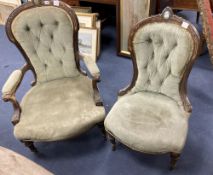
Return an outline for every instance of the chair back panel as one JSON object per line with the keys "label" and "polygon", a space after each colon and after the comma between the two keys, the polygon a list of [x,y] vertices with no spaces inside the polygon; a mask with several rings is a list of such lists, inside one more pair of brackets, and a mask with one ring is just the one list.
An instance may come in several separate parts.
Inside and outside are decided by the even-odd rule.
{"label": "chair back panel", "polygon": [[189,31],[179,25],[171,23],[161,22],[151,22],[138,29],[134,36],[133,41],[133,48],[135,55],[138,71],[138,76],[134,88],[131,90],[135,92],[142,91],[150,91],[164,94],[174,99],[179,103],[181,102],[179,91],[179,85],[180,83],[187,65],[192,57],[194,49],[194,42],[192,36]]}
{"label": "chair back panel", "polygon": [[79,73],[76,66],[75,58],[73,41],[73,37],[74,29],[72,20],[69,15],[66,11],[60,8],[53,6],[38,6],[34,8],[27,9],[18,14],[14,19],[11,26],[12,33],[17,41],[23,49],[30,61],[35,70],[37,77],[37,82],[43,82],[61,78],[66,77],[73,77],[78,75]]}

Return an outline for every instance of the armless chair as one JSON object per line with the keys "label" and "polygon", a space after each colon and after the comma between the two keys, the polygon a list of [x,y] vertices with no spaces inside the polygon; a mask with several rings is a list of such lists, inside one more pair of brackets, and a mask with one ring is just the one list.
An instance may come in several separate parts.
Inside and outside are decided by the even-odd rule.
{"label": "armless chair", "polygon": [[146,19],[138,23],[131,31],[129,39],[129,47],[132,57],[134,69],[134,73],[132,83],[124,90],[119,93],[120,97],[111,110],[105,120],[105,128],[113,145],[113,150],[115,150],[116,140],[122,143],[128,147],[139,152],[155,154],[162,153],[171,153],[171,168],[174,168],[176,163],[185,144],[188,128],[188,120],[192,110],[186,94],[186,84],[188,76],[197,55],[199,48],[199,35],[195,28],[188,22],[174,15],[170,8],[166,8],[161,15],[154,16]]}
{"label": "armless chair", "polygon": [[[78,32],[79,26],[77,18],[74,12],[69,6],[62,2],[58,1],[36,1],[28,2],[18,8],[10,15],[6,25],[7,34],[10,40],[16,45],[23,55],[26,61],[26,65],[20,70],[16,70],[12,73],[2,89],[3,100],[12,102],[15,111],[12,120],[14,127],[14,134],[17,139],[21,141],[33,151],[37,150],[32,142],[54,141],[72,138],[86,131],[96,125],[103,126],[105,111],[100,98],[97,86],[100,74],[96,63],[91,60],[87,57],[83,58],[91,73],[92,79],[87,76],[85,72],[81,70],[78,48]],[[16,91],[20,84],[24,75],[28,70],[32,71],[35,77],[35,81],[32,88],[24,95],[20,105],[16,98]]]}

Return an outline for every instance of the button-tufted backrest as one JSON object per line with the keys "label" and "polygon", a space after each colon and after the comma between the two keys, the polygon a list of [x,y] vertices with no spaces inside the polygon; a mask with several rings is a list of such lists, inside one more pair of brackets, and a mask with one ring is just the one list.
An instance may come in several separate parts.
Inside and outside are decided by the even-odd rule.
{"label": "button-tufted backrest", "polygon": [[33,8],[27,9],[19,13],[14,19],[11,26],[12,32],[15,38],[22,48],[28,57],[36,73],[38,82],[43,82],[61,78],[66,77],[73,77],[78,75],[79,73],[76,66],[74,50],[73,39],[74,25],[72,20],[68,14],[65,10],[54,6],[38,6]]}
{"label": "button-tufted backrest", "polygon": [[161,93],[170,97],[177,101],[179,103],[181,103],[180,95],[179,90],[179,85],[183,76],[186,66],[189,62],[192,56],[194,49],[194,44],[192,36],[189,31],[179,25],[171,23],[161,22],[154,22],[147,24],[137,30],[135,34],[132,42],[138,69],[138,76],[134,87],[132,90],[133,92],[144,91],[149,91],[159,93]]}

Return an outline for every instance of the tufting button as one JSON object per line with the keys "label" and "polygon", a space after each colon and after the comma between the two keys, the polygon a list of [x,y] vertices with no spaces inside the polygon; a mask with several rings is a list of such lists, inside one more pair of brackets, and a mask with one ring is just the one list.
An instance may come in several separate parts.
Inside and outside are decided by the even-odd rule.
{"label": "tufting button", "polygon": [[152,39],[150,38],[149,37],[146,41],[149,43],[152,43]]}
{"label": "tufting button", "polygon": [[26,31],[30,31],[30,27],[27,25],[26,24],[25,29]]}
{"label": "tufting button", "polygon": [[52,33],[50,36],[50,37],[53,41],[54,36]]}
{"label": "tufting button", "polygon": [[48,50],[51,54],[52,51],[50,47]]}
{"label": "tufting button", "polygon": [[165,57],[165,59],[168,59],[169,55],[168,53]]}
{"label": "tufting button", "polygon": [[40,23],[40,27],[43,27],[44,25],[41,21]]}
{"label": "tufting button", "polygon": [[151,84],[151,82],[149,78],[147,81],[147,84]]}
{"label": "tufting button", "polygon": [[58,21],[54,21],[54,25],[58,26],[59,22]]}
{"label": "tufting button", "polygon": [[177,48],[177,44],[176,42],[173,46],[173,50],[176,46]]}
{"label": "tufting button", "polygon": [[61,60],[58,62],[62,65],[63,65],[63,61]]}
{"label": "tufting button", "polygon": [[44,66],[46,68],[49,66],[45,63]]}

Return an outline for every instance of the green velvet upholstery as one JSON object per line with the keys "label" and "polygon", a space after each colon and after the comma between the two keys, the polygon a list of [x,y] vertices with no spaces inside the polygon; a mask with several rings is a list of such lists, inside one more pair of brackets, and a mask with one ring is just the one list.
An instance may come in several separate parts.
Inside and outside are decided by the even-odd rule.
{"label": "green velvet upholstery", "polygon": [[20,13],[14,20],[12,24],[12,30],[13,34],[22,47],[25,51],[29,58],[36,72],[38,82],[43,82],[60,78],[67,77],[73,77],[79,74],[76,67],[74,54],[73,43],[73,26],[72,21],[67,13],[63,10],[57,7],[51,6],[45,6],[41,7],[38,7],[31,9],[26,10]]}
{"label": "green velvet upholstery", "polygon": [[172,98],[176,101],[181,105],[179,90],[179,84],[185,69],[185,65],[189,62],[192,55],[193,49],[193,41],[190,33],[186,31],[186,29],[181,27],[177,27],[177,25],[168,23],[153,23],[147,25],[137,31],[133,41],[134,45],[134,49],[136,54],[137,63],[139,71],[138,78],[135,86],[133,92],[147,91],[158,92],[166,95]]}
{"label": "green velvet upholstery", "polygon": [[181,110],[176,102],[172,99],[164,95],[158,93],[148,92],[140,92],[133,94],[124,96],[119,99],[107,116],[105,123],[106,130],[114,136],[119,141],[123,143],[133,149],[147,153],[156,153],[173,152],[180,153],[185,143],[187,133],[188,125],[188,118],[189,114]]}
{"label": "green velvet upholstery", "polygon": [[190,113],[185,112],[183,106],[179,90],[180,84],[187,65],[192,57],[193,52],[195,45],[192,36],[189,31],[188,31],[180,25],[164,22],[153,22],[148,23],[137,30],[132,41],[137,65],[138,72],[138,76],[133,88],[125,95],[119,98],[105,119],[105,127],[108,132],[119,141],[135,150],[147,153],[164,153],[169,152],[180,153],[184,147],[188,129],[188,120]]}
{"label": "green velvet upholstery", "polygon": [[21,105],[22,109],[21,118],[20,122],[15,126],[14,130],[14,134],[17,139],[21,140],[44,141],[51,141],[65,139],[74,137],[80,134],[89,129],[96,124],[103,121],[105,112],[103,107],[96,106],[93,100],[93,93],[92,84],[91,80],[84,76],[80,75],[72,78],[67,78],[51,81],[44,83],[39,84],[32,88],[27,93],[22,100]]}
{"label": "green velvet upholstery", "polygon": [[[80,68],[77,68],[78,51],[76,47],[78,42],[76,33],[78,28],[77,19],[74,12],[70,11],[71,15],[67,12],[69,6],[64,7],[60,2],[58,7],[50,5],[33,6],[33,8],[23,10],[18,13],[11,22],[11,31],[13,36],[12,41],[16,40],[26,54],[27,65],[21,70],[17,70],[13,72],[5,84],[2,90],[4,100],[13,102],[15,111],[14,115],[17,120],[14,124],[14,134],[17,139],[24,141],[55,141],[74,137],[86,131],[95,125],[103,122],[105,114],[104,106],[97,106],[94,98],[98,96],[98,90],[95,86],[94,79],[93,81],[87,76],[80,72]],[[14,94],[17,87],[20,84],[25,72],[30,69],[35,72],[36,84],[24,95],[20,105],[16,99]],[[100,72],[95,62],[85,58],[84,60],[94,78],[99,79]]]}

